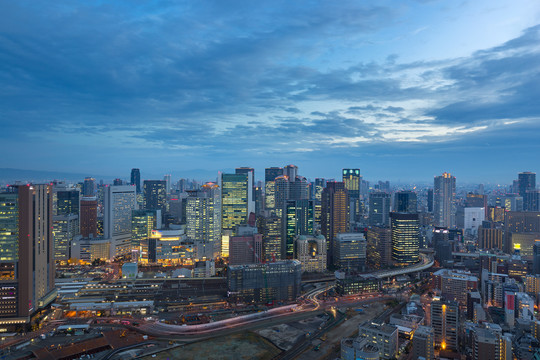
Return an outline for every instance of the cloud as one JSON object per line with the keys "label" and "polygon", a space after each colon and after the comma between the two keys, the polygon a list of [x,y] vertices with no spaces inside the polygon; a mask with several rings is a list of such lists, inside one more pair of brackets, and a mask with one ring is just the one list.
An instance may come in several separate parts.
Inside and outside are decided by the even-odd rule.
{"label": "cloud", "polygon": [[[452,144],[505,130],[511,125],[528,126],[540,116],[540,26],[533,26],[511,41],[458,58],[403,62],[398,50],[371,57],[394,31],[408,9],[388,3],[340,2],[340,6],[317,2],[316,6],[284,1],[269,1],[254,5],[249,3],[145,1],[78,4],[62,0],[46,6],[27,1],[2,3],[3,21],[0,26],[0,137],[5,142],[15,139],[32,149],[37,138],[47,142],[53,157],[68,147],[76,160],[87,155],[98,145],[102,154],[117,148],[126,154],[151,149],[156,157],[200,157],[201,151],[218,159],[223,154],[233,155],[245,152],[267,157],[292,151],[311,153],[349,149],[352,157],[366,149],[392,154],[407,147],[415,151],[430,144]],[[415,23],[406,33],[427,37],[431,26]]]}

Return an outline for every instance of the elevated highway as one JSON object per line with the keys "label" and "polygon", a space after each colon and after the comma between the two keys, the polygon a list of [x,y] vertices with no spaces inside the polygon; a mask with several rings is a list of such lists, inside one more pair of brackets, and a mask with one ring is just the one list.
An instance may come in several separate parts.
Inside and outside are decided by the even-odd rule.
{"label": "elevated highway", "polygon": [[380,279],[403,275],[416,272],[423,271],[428,269],[434,265],[434,260],[432,255],[420,253],[421,262],[402,268],[393,269],[373,272],[369,274]]}

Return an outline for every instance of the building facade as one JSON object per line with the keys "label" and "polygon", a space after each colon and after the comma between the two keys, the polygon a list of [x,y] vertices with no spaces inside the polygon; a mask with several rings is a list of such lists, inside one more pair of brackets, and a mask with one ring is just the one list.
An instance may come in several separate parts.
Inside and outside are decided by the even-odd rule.
{"label": "building facade", "polygon": [[294,301],[300,294],[302,266],[298,260],[284,260],[262,264],[228,266],[227,278],[229,298],[233,301],[252,302]]}
{"label": "building facade", "polygon": [[188,196],[186,199],[186,231],[188,238],[198,244],[200,255],[210,259],[219,256],[221,252],[221,192],[218,185],[214,183],[207,183],[202,186],[200,190],[188,192]]}
{"label": "building facade", "polygon": [[392,258],[395,264],[402,265],[409,265],[415,263],[419,260],[419,229],[418,214],[398,213],[390,213],[391,223],[392,249]]}
{"label": "building facade", "polygon": [[53,191],[51,185],[30,185],[10,186],[6,192],[0,194],[0,227],[2,231],[0,235],[0,267],[2,275],[0,282],[0,328],[5,332],[16,330],[34,323],[36,313],[48,305],[56,298],[55,278],[54,243],[52,230],[53,226]]}
{"label": "building facade", "polygon": [[452,227],[456,225],[455,215],[456,211],[455,201],[456,189],[456,178],[449,173],[444,173],[440,176],[435,176],[434,181],[433,208],[434,222],[434,226],[445,227]]}
{"label": "building facade", "polygon": [[323,272],[326,270],[327,262],[327,245],[326,240],[323,235],[311,236],[301,235],[297,237],[295,244],[295,257],[302,265],[302,270],[305,272]]}
{"label": "building facade", "polygon": [[125,185],[123,186],[106,186],[104,190],[104,238],[112,240],[111,254],[110,258],[121,256],[131,256],[132,220],[132,211],[137,209],[138,205],[136,199],[136,191],[135,186]]}

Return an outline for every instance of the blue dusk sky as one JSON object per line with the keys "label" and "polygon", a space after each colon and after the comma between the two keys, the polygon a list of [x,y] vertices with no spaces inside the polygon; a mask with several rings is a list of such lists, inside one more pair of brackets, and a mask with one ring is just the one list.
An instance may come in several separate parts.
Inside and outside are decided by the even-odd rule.
{"label": "blue dusk sky", "polygon": [[462,182],[509,183],[521,171],[540,171],[540,4],[539,0],[401,1],[135,1],[4,1],[0,1],[0,148],[2,152],[0,167],[82,173],[127,178],[132,167],[140,167],[143,178],[160,177],[169,172],[176,177],[205,177],[240,166],[253,166],[259,179],[265,167],[296,164],[304,177],[340,178],[340,168],[360,168],[365,178],[373,180],[432,181],[433,176],[448,170]]}

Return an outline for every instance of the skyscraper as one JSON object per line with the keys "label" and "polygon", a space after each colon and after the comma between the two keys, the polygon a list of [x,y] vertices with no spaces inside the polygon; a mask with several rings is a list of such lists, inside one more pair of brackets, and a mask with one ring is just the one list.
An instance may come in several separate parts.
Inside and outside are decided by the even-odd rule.
{"label": "skyscraper", "polygon": [[97,220],[97,206],[98,206],[96,197],[82,197],[80,204],[80,231],[81,235],[85,238],[90,237],[98,237]]}
{"label": "skyscraper", "polygon": [[283,234],[282,227],[282,218],[275,215],[269,215],[271,216],[261,218],[261,224],[260,228],[263,235],[263,255],[266,261],[279,260],[281,259],[282,247],[282,238]]}
{"label": "skyscraper", "polygon": [[83,196],[89,196],[87,197],[96,196],[96,190],[97,188],[96,183],[94,178],[88,177],[84,179],[83,187],[82,188]]}
{"label": "skyscraper", "polygon": [[132,260],[135,260],[140,257],[147,254],[143,253],[148,251],[148,243],[151,236],[152,230],[161,228],[161,210],[147,210],[143,209],[141,210],[132,210],[131,229],[131,242]]}
{"label": "skyscraper", "polygon": [[161,210],[163,216],[167,210],[167,197],[166,180],[144,180],[143,185],[144,201],[144,205],[145,209],[150,210]]}
{"label": "skyscraper", "polygon": [[229,265],[254,264],[263,262],[263,257],[262,253],[263,249],[262,235],[257,233],[257,228],[248,226],[244,227],[240,227],[237,235],[232,237],[231,237],[229,245]]}
{"label": "skyscraper", "polygon": [[326,187],[323,191],[322,195],[321,214],[321,233],[327,240],[330,252],[328,262],[329,264],[333,264],[333,257],[334,241],[338,233],[346,233],[349,229],[349,200],[348,193],[343,182],[328,182]]}
{"label": "skyscraper", "polygon": [[55,261],[66,264],[70,257],[70,244],[74,237],[79,234],[79,218],[77,214],[69,214],[65,215],[57,215],[53,216],[53,226],[54,248],[54,257]]}
{"label": "skyscraper", "polygon": [[399,265],[409,265],[418,261],[419,257],[419,229],[418,214],[397,213],[393,212],[389,214],[391,219],[392,247],[392,258],[395,263]]}
{"label": "skyscraper", "polygon": [[392,242],[391,229],[388,227],[382,227],[372,226],[368,229],[367,236],[367,259],[366,257],[367,264],[370,269],[379,269],[384,266],[389,266],[392,262]]}
{"label": "skyscraper", "polygon": [[334,264],[338,268],[356,271],[363,271],[366,263],[366,240],[362,233],[339,233],[334,240],[333,258]]}
{"label": "skyscraper", "polygon": [[456,178],[449,173],[444,172],[441,176],[436,176],[434,179],[434,199],[433,203],[434,221],[434,226],[447,227],[452,227],[456,225],[455,216],[456,211],[455,206],[456,182]]}
{"label": "skyscraper", "polygon": [[307,272],[324,272],[327,267],[327,247],[326,240],[323,235],[311,236],[300,235],[295,242],[295,258],[301,262],[302,266],[302,271]]}
{"label": "skyscraper", "polygon": [[540,190],[527,190],[523,199],[523,205],[524,211],[540,211]]}
{"label": "skyscraper", "polygon": [[14,331],[34,321],[32,315],[49,304],[56,298],[55,277],[54,244],[52,230],[52,217],[53,191],[51,185],[22,185],[9,187],[7,192],[0,194],[0,250],[0,268],[2,275],[2,285],[0,289],[0,325],[8,331]]}
{"label": "skyscraper", "polygon": [[274,196],[275,205],[272,213],[278,216],[278,217],[282,217],[286,204],[287,200],[291,199],[290,192],[289,179],[287,175],[277,176],[274,181],[275,191],[275,198]]}
{"label": "skyscraper", "polygon": [[314,227],[314,201],[310,200],[288,200],[286,204],[286,209],[284,215],[284,224],[285,222],[284,237],[285,241],[282,248],[282,258],[292,259],[294,256],[294,243],[298,235],[313,235]]}
{"label": "skyscraper", "polygon": [[316,204],[320,204],[322,199],[322,194],[323,190],[326,186],[326,180],[322,178],[316,178],[315,181],[314,198],[316,202]]}
{"label": "skyscraper", "polygon": [[374,192],[369,194],[369,224],[373,226],[389,226],[389,218],[391,198],[390,194],[383,192]]}
{"label": "skyscraper", "polygon": [[104,237],[111,240],[111,257],[130,255],[131,251],[131,231],[132,211],[137,209],[136,190],[134,186],[106,186],[104,196]]}
{"label": "skyscraper", "polygon": [[394,208],[395,212],[406,213],[417,213],[417,194],[412,191],[400,191],[395,193],[395,204]]}
{"label": "skyscraper", "polygon": [[275,209],[275,179],[279,176],[283,175],[283,168],[278,167],[265,168],[265,201],[266,209],[271,210]]}
{"label": "skyscraper", "polygon": [[188,191],[188,198],[186,198],[186,231],[188,238],[194,241],[197,245],[199,257],[213,258],[219,255],[221,248],[221,192],[218,185],[214,183],[205,183],[200,190]]}
{"label": "skyscraper", "polygon": [[342,173],[343,173],[342,177],[345,187],[348,191],[349,197],[354,199],[359,198],[360,192],[360,184],[361,178],[360,173],[360,169],[342,169]]}
{"label": "skyscraper", "polygon": [[356,220],[360,214],[360,184],[361,182],[360,169],[342,169],[342,179],[344,183],[349,195],[350,205],[350,212],[352,220]]}
{"label": "skyscraper", "polygon": [[219,176],[222,200],[221,198],[222,218],[221,225],[223,231],[228,230],[234,232],[236,226],[246,224],[249,216],[250,212],[254,212],[254,208],[252,198],[252,173],[236,174],[225,174],[223,173]]}
{"label": "skyscraper", "polygon": [[518,187],[519,195],[525,199],[525,195],[528,190],[535,190],[536,188],[536,174],[531,172],[523,172],[518,174]]}
{"label": "skyscraper", "polygon": [[53,225],[54,247],[55,260],[64,263],[68,261],[70,257],[70,243],[73,239],[73,237],[79,234],[79,218],[80,208],[79,201],[80,193],[78,189],[65,184],[61,184],[57,183],[53,188]]}
{"label": "skyscraper", "polygon": [[172,175],[168,174],[164,176],[165,186],[166,190],[166,194],[169,195],[171,192],[171,176]]}
{"label": "skyscraper", "polygon": [[79,205],[80,193],[78,189],[65,186],[62,187],[56,186],[53,189],[54,193],[54,197],[53,212],[54,215],[63,215],[74,214],[79,215]]}
{"label": "skyscraper", "polygon": [[140,170],[137,168],[133,168],[131,171],[131,180],[130,184],[135,186],[136,188],[136,192],[138,195],[141,191],[140,178]]}

